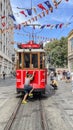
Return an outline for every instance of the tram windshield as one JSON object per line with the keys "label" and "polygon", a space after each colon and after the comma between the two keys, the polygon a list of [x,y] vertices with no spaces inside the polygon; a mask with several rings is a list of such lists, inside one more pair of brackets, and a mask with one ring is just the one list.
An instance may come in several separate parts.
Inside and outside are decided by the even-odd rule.
{"label": "tram windshield", "polygon": [[35,53],[30,52],[32,53],[24,53],[20,52],[19,54],[18,52],[18,58],[17,65],[17,69],[21,69],[28,68],[32,69],[35,68],[43,69],[45,67],[44,58],[44,53],[39,53],[41,52]]}
{"label": "tram windshield", "polygon": [[24,54],[24,67],[26,68],[30,68],[30,54],[28,53],[26,54]]}
{"label": "tram windshield", "polygon": [[36,54],[32,54],[32,61],[31,59],[32,63],[32,67],[34,68],[38,68],[38,55]]}

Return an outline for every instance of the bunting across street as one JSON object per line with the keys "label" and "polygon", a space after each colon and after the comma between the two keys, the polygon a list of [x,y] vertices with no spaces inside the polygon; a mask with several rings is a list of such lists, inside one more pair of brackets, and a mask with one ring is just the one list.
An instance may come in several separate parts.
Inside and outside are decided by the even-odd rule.
{"label": "bunting across street", "polygon": [[58,6],[62,1],[63,0],[56,1],[58,0],[52,0],[52,1],[56,9]]}
{"label": "bunting across street", "polygon": [[[51,3],[50,0],[44,0],[44,2],[40,3],[39,3],[35,6],[31,7],[30,9],[26,8],[17,7],[15,8],[19,11],[15,12],[18,17],[20,17],[21,14],[22,18],[24,15],[24,22],[22,22],[19,24],[17,24],[16,17],[12,14],[8,14],[8,15],[14,22],[14,26],[12,25],[8,26],[10,27],[6,27],[7,25],[8,24],[4,22],[6,21],[2,21],[1,26],[2,24],[2,27],[0,33],[5,33],[5,31],[8,31],[9,29],[9,32],[11,28],[11,30],[13,29],[17,29],[19,30],[23,28],[24,27],[28,26],[28,25],[34,28],[35,30],[37,26],[35,24],[34,26],[34,22],[38,21],[39,17],[41,20],[43,17],[47,17],[45,16],[52,14],[50,13],[54,13],[54,6],[56,10],[57,8],[58,10],[58,6],[62,3],[63,0],[51,0]],[[43,28],[54,29],[61,29],[61,28],[69,26],[72,22],[70,20],[69,22],[61,23],[60,22],[55,24],[51,24],[51,23],[40,25],[40,28],[38,29],[45,29]],[[1,16],[0,19],[4,20],[6,17],[7,16]],[[70,0],[65,0],[63,1],[67,2]],[[40,12],[38,14],[38,10],[39,8]],[[31,24],[32,22],[33,24],[33,26],[31,26]]]}

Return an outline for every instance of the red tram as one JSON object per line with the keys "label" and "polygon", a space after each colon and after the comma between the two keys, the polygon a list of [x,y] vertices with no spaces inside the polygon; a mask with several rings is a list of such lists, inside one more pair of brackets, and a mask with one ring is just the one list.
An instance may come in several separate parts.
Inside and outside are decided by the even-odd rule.
{"label": "red tram", "polygon": [[34,90],[34,92],[45,92],[45,90],[47,82],[47,69],[45,67],[45,52],[43,48],[42,49],[40,44],[37,44],[32,41],[31,41],[26,44],[22,44],[18,45],[18,49],[16,50],[17,58],[16,73],[16,87],[17,93],[25,91],[24,90],[24,86],[26,73],[27,71],[31,74],[33,74],[34,70],[35,72],[34,79],[32,80],[30,85],[33,86]]}

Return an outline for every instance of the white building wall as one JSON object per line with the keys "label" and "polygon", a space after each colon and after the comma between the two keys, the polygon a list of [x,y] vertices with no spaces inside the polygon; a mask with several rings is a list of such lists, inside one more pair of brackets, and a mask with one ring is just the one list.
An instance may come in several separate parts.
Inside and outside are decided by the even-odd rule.
{"label": "white building wall", "polygon": [[72,29],[68,36],[68,67],[71,72],[73,72],[73,31]]}
{"label": "white building wall", "polygon": [[[12,8],[11,10],[10,0],[0,0],[0,73],[1,75],[2,71],[5,71],[7,75],[8,73],[9,75],[10,71],[12,71],[13,64],[12,61],[12,54],[14,54],[14,47],[11,43],[13,42],[13,28],[11,31],[9,28],[7,32],[6,29],[12,26],[13,26],[13,20],[7,15],[12,14]],[[3,27],[2,24],[4,21],[6,25]],[[2,20],[1,16],[5,16],[4,20],[3,18]]]}

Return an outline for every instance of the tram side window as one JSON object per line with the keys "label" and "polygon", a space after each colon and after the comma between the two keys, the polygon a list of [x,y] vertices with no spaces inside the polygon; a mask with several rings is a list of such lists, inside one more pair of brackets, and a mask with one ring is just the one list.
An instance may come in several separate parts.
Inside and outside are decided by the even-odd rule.
{"label": "tram side window", "polygon": [[40,55],[40,68],[42,69],[44,66],[44,54],[42,52]]}
{"label": "tram side window", "polygon": [[30,66],[30,54],[24,54],[24,64],[25,68],[29,68]]}
{"label": "tram side window", "polygon": [[22,64],[21,57],[21,53],[19,53],[19,68],[22,68]]}
{"label": "tram side window", "polygon": [[38,55],[36,54],[32,54],[32,62],[33,68],[38,68]]}
{"label": "tram side window", "polygon": [[42,54],[40,54],[40,67],[42,70]]}

